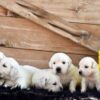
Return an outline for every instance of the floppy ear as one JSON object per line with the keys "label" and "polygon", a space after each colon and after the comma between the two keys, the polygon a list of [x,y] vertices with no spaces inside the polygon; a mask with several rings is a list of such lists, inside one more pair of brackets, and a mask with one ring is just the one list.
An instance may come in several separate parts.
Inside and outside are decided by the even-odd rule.
{"label": "floppy ear", "polygon": [[43,85],[43,87],[47,85],[48,83],[48,78],[46,77],[47,78],[43,77],[40,79],[41,85],[42,87]]}
{"label": "floppy ear", "polygon": [[11,76],[19,74],[18,73],[18,69],[12,66],[11,67],[10,74]]}
{"label": "floppy ear", "polygon": [[94,68],[98,67],[97,66],[97,64],[95,60],[94,63],[93,61],[91,67]]}
{"label": "floppy ear", "polygon": [[51,58],[49,62],[49,67],[52,68],[52,63]]}
{"label": "floppy ear", "polygon": [[68,67],[72,66],[71,65],[68,61]]}
{"label": "floppy ear", "polygon": [[71,58],[68,59],[69,63],[68,61],[68,67],[70,67],[72,63],[72,62]]}

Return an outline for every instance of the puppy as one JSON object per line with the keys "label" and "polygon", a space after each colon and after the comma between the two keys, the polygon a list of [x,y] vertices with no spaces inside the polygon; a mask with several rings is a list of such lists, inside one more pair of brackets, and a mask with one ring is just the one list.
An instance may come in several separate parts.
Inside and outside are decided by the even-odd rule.
{"label": "puppy", "polygon": [[20,65],[18,63],[15,59],[8,57],[4,58],[0,61],[0,77],[4,78],[4,80],[5,78],[7,82],[6,85],[9,86],[10,84],[11,87],[15,87],[19,86],[21,89],[28,88],[29,88],[32,82],[32,76],[33,72],[32,74],[29,70],[27,70]]}
{"label": "puppy", "polygon": [[44,70],[42,70],[35,72],[35,73],[32,78],[32,85],[39,88],[47,89],[48,91],[57,92],[62,90],[63,89],[62,85],[60,81],[60,78],[56,75]]}
{"label": "puppy", "polygon": [[97,90],[100,91],[100,70],[99,70],[97,62],[92,58],[90,57],[85,57],[81,59],[79,63],[79,73],[82,77],[82,85],[81,83],[82,87],[81,85],[82,89],[81,87],[81,92],[85,92],[87,89],[87,87],[91,88],[91,89],[95,87],[96,87]]}
{"label": "puppy", "polygon": [[24,66],[24,69],[25,67],[28,71],[29,70],[33,72],[32,81],[32,86],[37,88],[41,88],[45,89],[49,91],[56,92],[61,91],[63,89],[62,85],[60,81],[60,79],[57,75],[53,74],[52,70],[50,69],[40,69],[30,66]]}
{"label": "puppy", "polygon": [[49,66],[53,71],[54,73],[60,76],[61,81],[63,85],[64,86],[68,86],[69,83],[69,89],[71,93],[72,91],[72,93],[76,91],[76,86],[80,83],[81,79],[81,77],[78,72],[78,68],[73,65],[72,62],[71,58],[67,55],[63,53],[55,53],[51,58],[49,62]]}

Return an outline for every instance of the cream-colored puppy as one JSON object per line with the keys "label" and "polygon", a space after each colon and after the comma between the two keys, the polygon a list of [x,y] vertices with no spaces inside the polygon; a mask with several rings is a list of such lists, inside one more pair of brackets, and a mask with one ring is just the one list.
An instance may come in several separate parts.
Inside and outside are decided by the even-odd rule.
{"label": "cream-colored puppy", "polygon": [[54,73],[60,76],[61,81],[63,85],[67,86],[69,84],[70,93],[71,92],[75,92],[76,90],[76,86],[80,83],[81,79],[81,78],[78,72],[78,68],[73,65],[72,62],[71,58],[67,55],[63,53],[55,53],[51,58],[49,62],[49,66],[53,71]]}
{"label": "cream-colored puppy", "polygon": [[48,91],[57,92],[62,90],[63,89],[62,85],[60,81],[60,78],[56,75],[48,71],[44,70],[42,70],[35,72],[35,73],[32,78],[32,85],[39,88],[47,89]]}
{"label": "cream-colored puppy", "polygon": [[92,88],[96,87],[99,92],[100,90],[100,70],[99,70],[97,62],[92,58],[90,57],[85,57],[81,59],[79,63],[79,73],[82,77],[82,82],[81,86],[82,84],[81,88],[81,92],[85,92],[87,89],[87,87]]}
{"label": "cream-colored puppy", "polygon": [[16,87],[17,86],[21,87],[21,89],[25,88],[29,88],[31,84],[32,80],[31,82],[32,78],[32,74],[34,73],[31,73],[28,69],[27,71],[24,67],[23,69],[23,66],[19,65],[18,63],[15,59],[8,57],[4,58],[0,61],[0,77],[1,77],[7,80],[7,81],[6,85],[9,86],[10,85],[12,87]]}
{"label": "cream-colored puppy", "polygon": [[28,71],[29,70],[33,72],[32,81],[32,85],[33,87],[45,89],[49,91],[56,92],[61,91],[63,89],[62,85],[60,81],[60,79],[57,75],[53,74],[52,70],[50,69],[40,69],[30,66],[24,66],[24,69],[25,67]]}

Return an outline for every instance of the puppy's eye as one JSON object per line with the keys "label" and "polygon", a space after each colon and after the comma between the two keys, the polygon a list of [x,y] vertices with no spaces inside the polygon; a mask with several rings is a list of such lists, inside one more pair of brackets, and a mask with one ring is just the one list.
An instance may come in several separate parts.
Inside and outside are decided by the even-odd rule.
{"label": "puppy's eye", "polygon": [[67,62],[63,61],[62,64],[65,64]]}
{"label": "puppy's eye", "polygon": [[53,82],[53,85],[57,85],[56,81],[54,84]]}
{"label": "puppy's eye", "polygon": [[56,64],[54,61],[53,64]]}
{"label": "puppy's eye", "polygon": [[6,68],[7,67],[4,63],[3,66],[4,67]]}
{"label": "puppy's eye", "polygon": [[85,66],[83,67],[88,68],[88,66]]}

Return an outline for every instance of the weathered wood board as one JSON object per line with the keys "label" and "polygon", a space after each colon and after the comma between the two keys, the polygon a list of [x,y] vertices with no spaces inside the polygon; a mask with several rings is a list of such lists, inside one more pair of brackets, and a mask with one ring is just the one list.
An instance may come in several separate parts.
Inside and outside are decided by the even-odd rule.
{"label": "weathered wood board", "polygon": [[9,18],[3,17],[1,18],[0,19],[0,44],[3,45],[7,46],[8,47],[16,48],[31,49],[39,50],[50,51],[55,51],[71,53],[80,54],[95,55],[95,53],[77,44],[73,42],[68,39],[62,37],[44,28],[43,28],[40,26],[27,20],[20,18],[11,18],[13,17]]}
{"label": "weathered wood board", "polygon": [[[33,22],[27,20],[23,18],[20,18],[20,16],[15,17],[16,15],[9,17],[7,15],[7,10],[1,7],[0,8],[0,51],[3,51],[6,55],[11,56],[15,58],[22,64],[28,64],[43,68],[47,67],[48,65],[48,61],[53,53],[58,52],[65,52],[70,55],[73,60],[73,62],[77,65],[79,60],[83,57],[86,56],[91,56],[97,59],[97,54],[88,49],[81,46],[75,43],[70,40],[60,36],[38,25]],[[90,32],[95,36],[96,36],[100,38],[100,1],[98,0],[33,0],[35,5],[46,10],[47,11],[60,16],[64,18],[69,22],[70,22],[77,28],[89,31]],[[11,48],[6,48],[9,47]]]}

